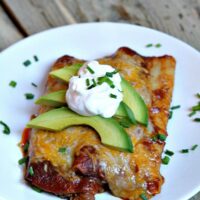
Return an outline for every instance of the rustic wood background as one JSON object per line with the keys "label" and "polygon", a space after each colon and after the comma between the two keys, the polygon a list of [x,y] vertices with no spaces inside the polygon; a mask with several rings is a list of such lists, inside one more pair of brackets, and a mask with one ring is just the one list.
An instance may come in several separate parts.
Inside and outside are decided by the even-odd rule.
{"label": "rustic wood background", "polygon": [[[56,27],[74,23],[87,22],[109,21],[130,23],[153,28],[170,34],[186,42],[198,50],[200,50],[200,0],[0,0],[0,51],[1,51],[10,45],[30,35],[48,29],[52,27]],[[200,193],[191,199],[192,200],[200,200]]]}

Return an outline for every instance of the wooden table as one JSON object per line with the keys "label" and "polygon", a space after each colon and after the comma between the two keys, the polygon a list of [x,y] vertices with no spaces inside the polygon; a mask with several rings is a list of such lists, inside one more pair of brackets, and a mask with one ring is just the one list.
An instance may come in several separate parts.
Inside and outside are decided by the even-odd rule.
{"label": "wooden table", "polygon": [[[0,51],[12,44],[30,35],[53,27],[82,22],[88,22],[109,21],[131,23],[153,28],[170,34],[186,42],[198,50],[200,50],[200,0],[122,0],[0,0]],[[200,200],[200,193],[191,199],[192,200]]]}

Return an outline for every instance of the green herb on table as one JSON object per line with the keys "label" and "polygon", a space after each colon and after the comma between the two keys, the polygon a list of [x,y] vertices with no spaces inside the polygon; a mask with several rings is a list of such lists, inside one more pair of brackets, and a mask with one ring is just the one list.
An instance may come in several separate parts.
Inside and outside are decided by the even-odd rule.
{"label": "green herb on table", "polygon": [[173,156],[174,154],[175,153],[169,150],[165,150],[165,154],[169,156]]}
{"label": "green herb on table", "polygon": [[140,193],[140,198],[143,200],[148,200],[148,199],[145,194],[146,193],[142,193],[141,195]]}
{"label": "green herb on table", "polygon": [[27,60],[23,62],[23,64],[26,68],[27,67],[31,65],[31,61],[29,60]]}
{"label": "green herb on table", "polygon": [[178,109],[182,106],[178,105],[176,106],[172,106],[171,109],[172,110]]}
{"label": "green herb on table", "polygon": [[31,93],[26,93],[24,94],[26,98],[27,99],[29,100],[34,98],[34,95]]}
{"label": "green herb on table", "polygon": [[25,157],[21,158],[19,161],[18,159],[18,164],[21,165],[26,163],[28,159],[28,157]]}
{"label": "green herb on table", "polygon": [[28,172],[32,177],[34,175],[34,171],[32,165],[30,168],[29,166]]}
{"label": "green herb on table", "polygon": [[32,82],[31,85],[35,87],[38,87],[36,84]]}
{"label": "green herb on table", "polygon": [[67,149],[66,147],[60,147],[58,151],[58,152],[63,153],[65,153]]}
{"label": "green herb on table", "polygon": [[167,165],[168,165],[170,161],[170,157],[166,156],[162,159],[162,164]]}
{"label": "green herb on table", "polygon": [[87,67],[88,71],[92,74],[96,73],[88,66]]}
{"label": "green herb on table", "polygon": [[196,122],[200,122],[200,118],[195,118],[194,121]]}
{"label": "green herb on table", "polygon": [[192,146],[191,149],[192,151],[197,150],[195,149],[199,146],[196,144]]}
{"label": "green herb on table", "polygon": [[34,55],[33,57],[35,62],[38,62],[39,60],[37,56],[38,55]]}
{"label": "green herb on table", "polygon": [[3,133],[7,135],[10,134],[10,129],[8,125],[2,121],[0,121],[0,124],[3,126],[4,130],[3,128]]}
{"label": "green herb on table", "polygon": [[171,119],[173,115],[173,111],[169,111],[169,117],[167,118]]}
{"label": "green herb on table", "polygon": [[159,43],[158,42],[155,46],[156,48],[160,48],[162,45]]}
{"label": "green herb on table", "polygon": [[191,117],[196,114],[196,111],[192,111],[191,114],[190,112],[188,116]]}
{"label": "green herb on table", "polygon": [[181,153],[186,154],[184,153],[189,153],[189,149],[184,149],[180,150],[180,152]]}
{"label": "green herb on table", "polygon": [[12,80],[11,82],[10,80],[9,86],[13,87],[14,89],[16,87],[17,83],[17,82]]}
{"label": "green herb on table", "polygon": [[153,44],[151,43],[149,44],[148,44],[144,47],[147,47],[148,48],[153,46]]}

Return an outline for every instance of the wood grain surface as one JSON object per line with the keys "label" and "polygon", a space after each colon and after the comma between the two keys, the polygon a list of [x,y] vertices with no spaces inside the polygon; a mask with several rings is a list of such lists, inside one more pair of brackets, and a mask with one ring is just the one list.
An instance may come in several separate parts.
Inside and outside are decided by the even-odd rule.
{"label": "wood grain surface", "polygon": [[[0,51],[4,49],[20,39],[41,31],[51,28],[75,23],[107,21],[120,22],[135,24],[156,29],[174,36],[186,42],[198,50],[200,50],[200,0],[123,0],[0,0]],[[192,200],[200,200],[200,193],[191,199]]]}

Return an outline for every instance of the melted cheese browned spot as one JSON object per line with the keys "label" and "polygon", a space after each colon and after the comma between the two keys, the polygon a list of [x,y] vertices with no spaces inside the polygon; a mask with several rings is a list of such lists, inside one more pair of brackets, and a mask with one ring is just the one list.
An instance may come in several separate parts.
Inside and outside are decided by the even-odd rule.
{"label": "melted cheese browned spot", "polygon": [[[133,85],[143,98],[147,105],[149,110],[149,125],[146,127],[139,125],[126,129],[131,138],[134,145],[134,153],[127,153],[118,151],[105,146],[101,144],[99,136],[92,128],[84,126],[76,126],[70,127],[62,131],[54,133],[54,132],[39,130],[33,130],[31,136],[29,154],[30,158],[29,165],[49,161],[56,172],[66,180],[71,182],[71,186],[74,182],[79,182],[85,177],[90,177],[95,185],[97,185],[101,188],[107,185],[113,194],[119,197],[126,199],[134,200],[138,199],[140,194],[145,192],[149,198],[160,192],[164,180],[160,173],[161,155],[164,146],[164,142],[153,142],[151,138],[158,131],[166,134],[166,127],[168,119],[168,114],[172,93],[174,77],[175,61],[171,56],[156,57],[150,58],[142,57],[135,52],[127,48],[120,48],[115,55],[98,60],[101,63],[108,64],[119,70],[120,74]],[[67,89],[67,84],[52,78],[48,77],[46,94],[47,93],[61,89]],[[85,62],[68,56],[64,56],[55,63],[52,70],[74,63],[78,63]],[[77,186],[78,189],[74,191],[76,194],[70,194],[67,190],[63,191],[62,195],[67,196],[73,196],[77,199],[83,198],[84,195],[76,193],[81,193],[81,186]],[[41,187],[45,190],[46,186],[37,181],[34,182],[27,178],[31,182],[39,187]],[[93,195],[101,189],[93,190],[91,186],[86,193]],[[39,112],[41,113],[51,109],[50,107],[41,106]],[[67,151],[64,153],[57,152],[60,147],[66,147]],[[91,147],[96,150],[90,151]]]}

